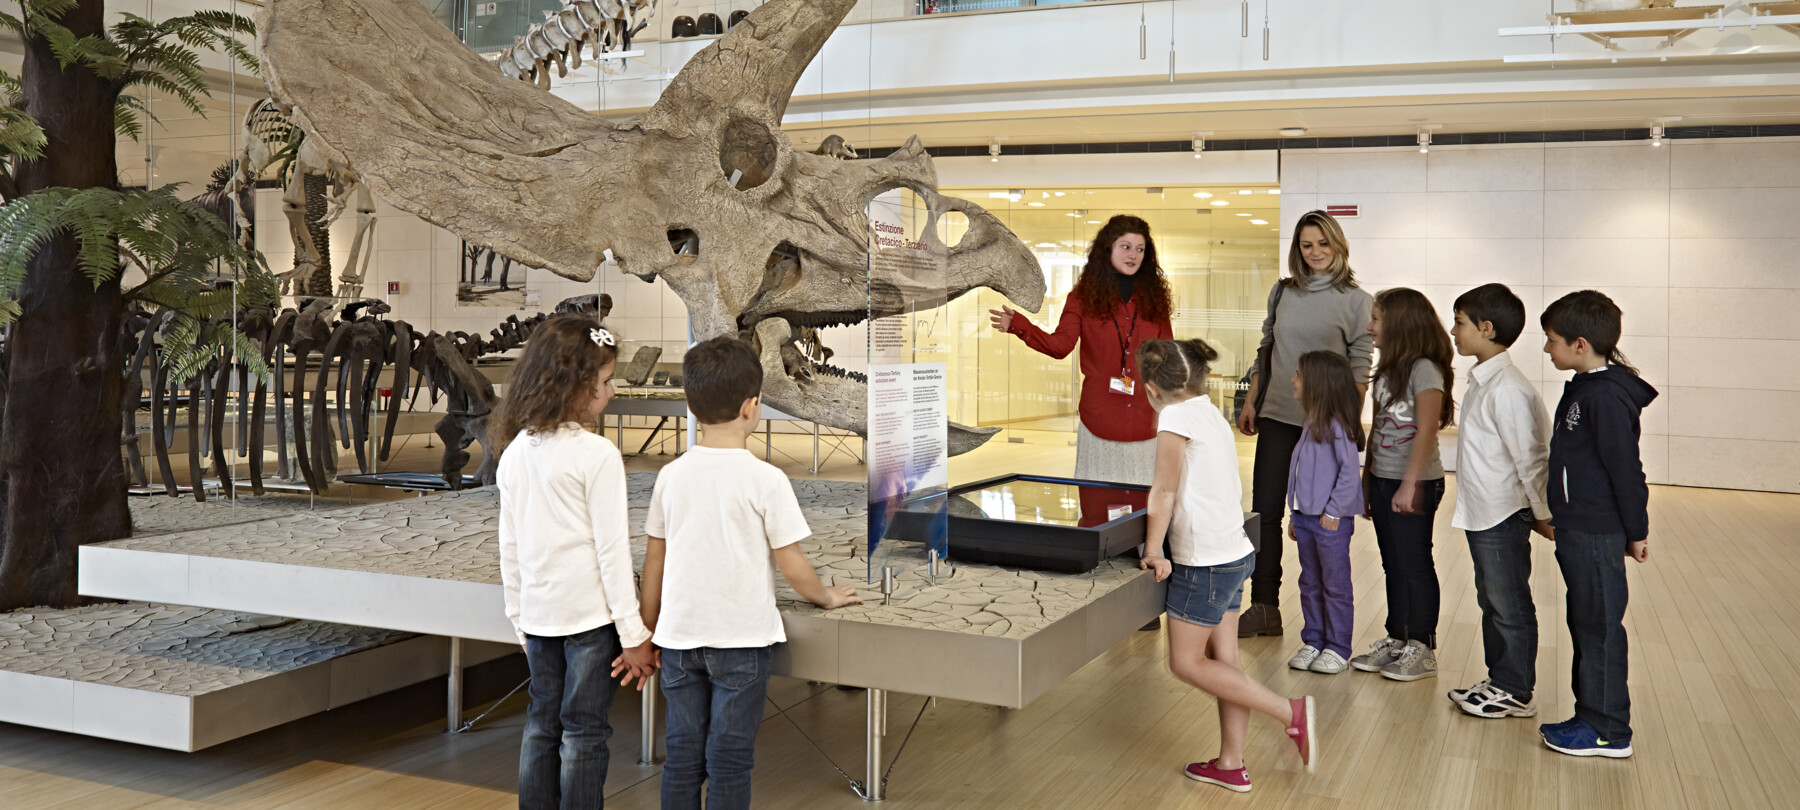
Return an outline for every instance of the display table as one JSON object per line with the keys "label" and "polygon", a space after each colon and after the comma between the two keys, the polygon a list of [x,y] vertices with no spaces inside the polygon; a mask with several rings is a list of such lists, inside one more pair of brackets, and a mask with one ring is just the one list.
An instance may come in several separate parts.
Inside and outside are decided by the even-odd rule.
{"label": "display table", "polygon": [[[886,690],[1012,707],[1024,707],[1159,614],[1164,588],[1129,560],[1114,558],[1083,574],[1058,574],[981,565],[958,565],[940,585],[925,588],[919,572],[901,573],[889,605],[866,581],[866,488],[861,483],[794,481],[813,535],[802,544],[828,584],[856,586],[868,604],[827,612],[802,601],[777,578],[779,604],[789,642],[776,648],[775,674],[870,688],[869,744],[879,752]],[[497,541],[498,491],[485,488],[80,547],[81,594],[226,609],[468,639],[517,643],[504,612]],[[629,472],[630,526],[641,529],[655,474]],[[461,713],[457,672],[452,668],[452,727]],[[641,533],[633,538],[634,561],[641,566],[645,540]],[[653,751],[646,722],[645,758]]]}
{"label": "display table", "polygon": [[[682,451],[683,422],[689,415],[685,399],[678,388],[627,388],[610,400],[601,417],[600,431],[604,434],[606,416],[615,417],[615,443],[622,452],[631,455],[643,454],[656,440],[657,433],[672,421],[674,426],[671,430],[677,453]],[[759,417],[764,426],[765,460],[771,460],[774,452],[772,441],[772,423],[776,421],[800,422],[811,425],[812,453],[810,471],[816,474],[820,465],[820,426],[815,422],[810,422],[762,404]],[[635,452],[628,453],[624,443],[624,419],[628,416],[658,417],[658,423],[651,428],[651,434]],[[840,441],[835,434],[827,437]]]}

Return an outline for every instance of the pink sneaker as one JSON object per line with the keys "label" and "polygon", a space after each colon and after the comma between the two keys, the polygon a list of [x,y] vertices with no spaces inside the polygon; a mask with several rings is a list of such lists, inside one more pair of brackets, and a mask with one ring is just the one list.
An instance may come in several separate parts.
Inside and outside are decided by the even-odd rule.
{"label": "pink sneaker", "polygon": [[1314,708],[1314,700],[1312,696],[1290,699],[1293,721],[1286,729],[1286,733],[1295,743],[1308,773],[1314,772],[1317,764],[1316,747],[1316,739],[1317,727]]}
{"label": "pink sneaker", "polygon": [[1189,763],[1184,769],[1185,776],[1193,780],[1219,786],[1238,793],[1249,792],[1252,788],[1246,767],[1231,770],[1217,768],[1217,759],[1204,762]]}

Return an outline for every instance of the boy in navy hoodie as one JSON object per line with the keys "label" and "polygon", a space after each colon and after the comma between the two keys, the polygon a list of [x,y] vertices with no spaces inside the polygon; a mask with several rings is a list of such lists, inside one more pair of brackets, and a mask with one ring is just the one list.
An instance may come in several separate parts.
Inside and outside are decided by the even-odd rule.
{"label": "boy in navy hoodie", "polygon": [[1568,755],[1622,758],[1631,756],[1630,702],[1627,686],[1627,638],[1622,622],[1628,599],[1624,559],[1648,560],[1648,491],[1639,453],[1640,411],[1657,396],[1657,391],[1638,377],[1617,349],[1623,314],[1613,301],[1598,291],[1584,290],[1566,295],[1548,307],[1540,318],[1546,337],[1545,349],[1557,369],[1577,372],[1566,385],[1552,422],[1548,493],[1557,559],[1567,586],[1567,619],[1574,647],[1573,686],[1576,713],[1569,721],[1539,726],[1546,746]]}

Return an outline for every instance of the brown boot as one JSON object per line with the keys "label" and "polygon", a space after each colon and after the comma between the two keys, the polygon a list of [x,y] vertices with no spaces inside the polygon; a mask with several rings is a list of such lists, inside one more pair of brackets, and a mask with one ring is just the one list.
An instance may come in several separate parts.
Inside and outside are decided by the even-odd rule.
{"label": "brown boot", "polygon": [[1238,638],[1246,638],[1260,636],[1280,636],[1283,632],[1283,625],[1278,605],[1266,603],[1252,603],[1249,609],[1244,611],[1240,618],[1238,628]]}

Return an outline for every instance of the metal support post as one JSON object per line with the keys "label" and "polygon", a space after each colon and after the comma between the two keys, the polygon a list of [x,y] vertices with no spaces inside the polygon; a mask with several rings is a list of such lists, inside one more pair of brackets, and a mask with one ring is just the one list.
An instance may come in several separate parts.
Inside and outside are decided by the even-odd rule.
{"label": "metal support post", "polygon": [[457,733],[462,723],[463,691],[462,639],[450,636],[450,658],[447,685],[447,733]]}
{"label": "metal support post", "polygon": [[867,728],[864,790],[861,796],[865,802],[879,802],[885,799],[882,769],[883,762],[882,739],[886,732],[887,696],[886,690],[871,688],[866,692],[867,708],[866,724]]}
{"label": "metal support post", "polygon": [[816,421],[812,423],[812,462],[811,473],[817,475],[820,466],[819,457],[819,425]]}
{"label": "metal support post", "polygon": [[656,761],[655,744],[656,720],[655,712],[658,692],[658,679],[654,675],[646,681],[642,692],[640,755],[638,764],[642,766],[654,765]]}

